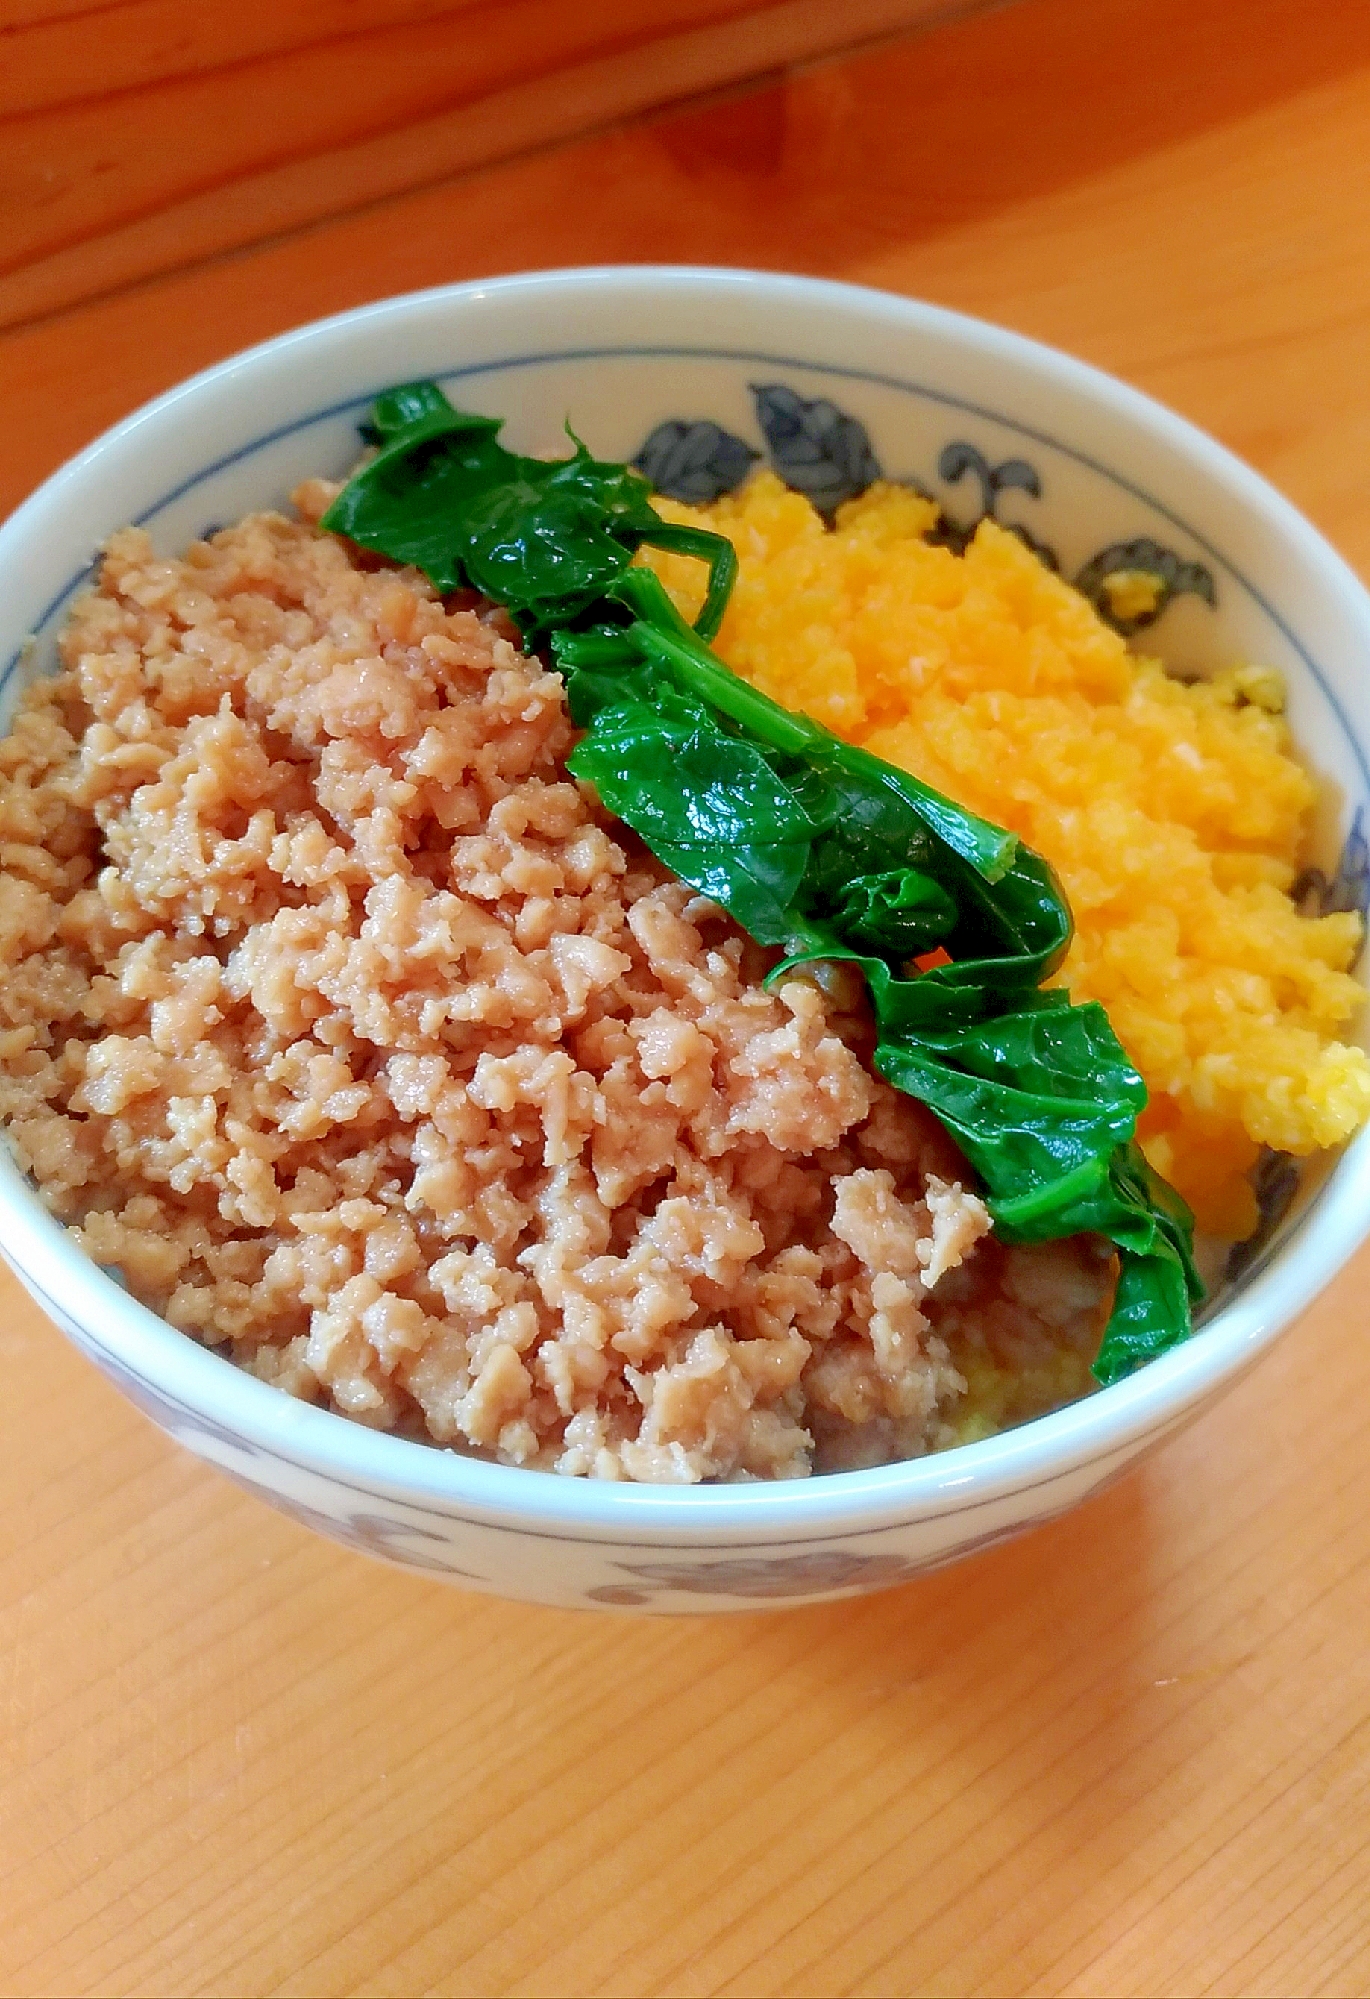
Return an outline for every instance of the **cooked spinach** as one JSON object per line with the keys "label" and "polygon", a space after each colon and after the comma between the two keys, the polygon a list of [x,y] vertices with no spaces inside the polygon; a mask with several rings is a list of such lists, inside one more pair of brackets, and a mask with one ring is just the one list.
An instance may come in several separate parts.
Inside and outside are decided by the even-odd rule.
{"label": "cooked spinach", "polygon": [[[433,383],[396,388],[376,401],[367,435],[377,450],[324,514],[323,527],[424,572],[441,592],[470,586],[506,607],[531,643],[548,649],[566,679],[572,718],[583,732],[569,765],[679,878],[720,903],[759,942],[783,951],[770,980],[811,961],[849,960],[864,971],[877,1025],[876,1068],[939,1117],[982,1179],[998,1234],[1025,1243],[1096,1230],[1117,1245],[1121,1274],[1094,1374],[1106,1385],[1188,1336],[1191,1304],[1203,1295],[1192,1257],[1192,1217],[1178,1195],[1149,1168],[1133,1136],[1147,1093],[1100,1008],[1042,985],[1060,965],[1072,936],[1069,909],[1051,868],[1012,836],[802,715],[789,712],[734,675],[710,650],[737,572],[727,538],[662,521],[647,482],[629,467],[595,461],[580,442],[565,460],[522,458],[499,444],[500,421],[457,411]],[[710,566],[706,605],[691,627],[653,572],[632,562],[642,544],[689,554]],[[920,972],[913,962],[935,951],[941,961]]]}

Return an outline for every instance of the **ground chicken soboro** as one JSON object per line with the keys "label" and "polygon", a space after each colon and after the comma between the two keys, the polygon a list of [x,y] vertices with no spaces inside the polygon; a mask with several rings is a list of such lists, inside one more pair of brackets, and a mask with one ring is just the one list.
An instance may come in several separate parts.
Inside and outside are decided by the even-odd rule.
{"label": "ground chicken soboro", "polygon": [[860,1057],[864,1023],[802,977],[763,991],[764,958],[723,914],[670,877],[564,773],[572,738],[561,681],[470,610],[446,611],[422,577],[365,567],[312,525],[334,489],[314,481],[299,494],[303,523],[260,514],[169,561],[132,529],[111,540],[99,589],[79,603],[62,642],[63,672],[31,690],[0,753],[0,922],[7,972],[0,994],[0,1102],[19,1152],[81,1245],[172,1323],[279,1386],[364,1422],[530,1466],[645,1481],[776,1476],[917,1454],[1047,1407],[1083,1387],[1108,1303],[1112,1265],[1091,1240],[1027,1251],[998,1246],[957,1153],[928,1113],[871,1076]]}

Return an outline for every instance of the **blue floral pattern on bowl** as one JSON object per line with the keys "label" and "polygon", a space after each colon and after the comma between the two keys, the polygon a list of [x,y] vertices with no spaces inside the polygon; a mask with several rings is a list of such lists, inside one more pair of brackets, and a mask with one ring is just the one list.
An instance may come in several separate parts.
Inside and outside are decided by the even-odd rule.
{"label": "blue floral pattern on bowl", "polygon": [[[595,1602],[622,1607],[642,1607],[670,1594],[762,1601],[808,1598],[820,1593],[884,1589],[906,1583],[945,1564],[939,1557],[922,1560],[885,1553],[862,1554],[838,1549],[688,1562],[670,1561],[614,1564],[634,1581],[626,1585],[601,1585],[587,1592]],[[1012,1526],[993,1529],[957,1547],[956,1560],[1016,1538],[1023,1528]]]}
{"label": "blue floral pattern on bowl", "polygon": [[[827,398],[806,399],[784,383],[752,384],[750,388],[769,466],[786,485],[807,497],[826,519],[885,475],[864,424]],[[1216,610],[1218,595],[1212,571],[1146,534],[1108,542],[1080,566],[1071,581],[1112,628],[1128,639],[1157,622],[1175,598],[1189,594]],[[961,554],[986,519],[1013,533],[1054,573],[1062,571],[1057,551],[1020,519],[1002,517],[1000,507],[1008,494],[1040,501],[1044,485],[1037,467],[1020,455],[994,462],[976,443],[956,437],[937,454],[937,478],[945,487],[969,484],[978,493],[979,511],[964,519],[952,515],[930,487],[911,475],[897,481],[938,504],[938,519],[928,538]],[[741,487],[764,452],[708,419],[675,418],[658,424],[632,461],[661,495],[690,504],[707,504]],[[1364,920],[1370,907],[1370,844],[1363,829],[1364,807],[1358,807],[1338,861],[1330,875],[1316,866],[1305,870],[1294,885],[1293,898],[1309,915],[1354,910]],[[1225,1283],[1233,1283],[1255,1265],[1295,1203],[1302,1177],[1298,1160],[1267,1147],[1251,1175],[1260,1219],[1254,1235],[1232,1249],[1224,1271]]]}
{"label": "blue floral pattern on bowl", "polygon": [[[784,383],[752,384],[751,393],[770,466],[786,485],[805,496],[826,519],[885,476],[864,424],[826,398],[805,399]],[[1072,580],[1105,620],[1126,637],[1156,622],[1175,595],[1194,594],[1215,608],[1218,596],[1211,571],[1145,535],[1110,543],[1089,558]],[[673,418],[657,425],[631,461],[664,497],[702,506],[740,488],[763,452],[710,419]],[[999,506],[1005,494],[1020,493],[1038,501],[1044,491],[1040,474],[1028,460],[1017,456],[994,463],[974,442],[954,438],[938,454],[937,475],[944,484],[955,486],[969,479],[978,490],[979,511],[963,521],[942,507],[930,539],[962,553],[983,521],[992,520],[1017,536],[1054,572],[1062,567],[1056,550],[1021,520],[1000,518]],[[1110,583],[1142,577],[1152,584],[1135,611],[1124,610]],[[915,477],[898,480],[929,499],[936,496]]]}
{"label": "blue floral pattern on bowl", "polygon": [[[826,518],[885,476],[864,424],[826,398],[807,400],[782,383],[765,383],[750,387],[768,462],[782,482],[806,496]],[[1079,567],[1071,581],[1107,622],[1127,638],[1156,623],[1176,597],[1189,595],[1216,609],[1217,587],[1211,570],[1147,535],[1107,543]],[[657,425],[632,461],[662,495],[691,505],[707,504],[740,488],[764,452],[710,419],[674,418]],[[1020,519],[1004,519],[999,510],[1006,494],[1041,500],[1044,481],[1030,461],[1018,456],[995,463],[974,443],[958,437],[938,453],[937,476],[945,486],[970,482],[978,489],[979,511],[964,520],[951,515],[942,503],[930,540],[962,552],[986,519],[1017,535],[1053,572],[1062,568],[1055,549]],[[1363,828],[1364,807],[1358,807],[1340,857],[1331,875],[1316,867],[1305,870],[1294,887],[1294,899],[1309,912],[1355,911],[1365,918],[1370,908],[1370,845]],[[1143,608],[1127,613],[1110,584],[1141,577],[1151,583]],[[914,476],[896,481],[936,502],[936,493]]]}
{"label": "blue floral pattern on bowl", "polygon": [[[402,310],[421,332],[378,330],[368,365],[310,367],[307,385],[285,379],[305,364],[290,357],[254,391],[253,408],[183,451],[184,421],[158,406],[139,434],[105,451],[129,503],[99,512],[79,537],[58,537],[65,578],[39,546],[10,626],[8,672],[18,678],[52,639],[104,520],[131,517],[169,549],[263,501],[284,505],[293,482],[322,468],[343,472],[373,394],[398,374],[440,372],[453,397],[495,413],[516,411],[522,449],[558,451],[568,410],[598,451],[637,462],[659,488],[697,505],[732,491],[763,461],[829,514],[878,476],[896,478],[937,500],[936,539],[959,548],[989,516],[1080,587],[1125,634],[1165,619],[1159,647],[1171,662],[1216,664],[1238,630],[1258,634],[1238,656],[1288,661],[1311,717],[1310,751],[1353,806],[1370,797],[1370,768],[1339,648],[1255,566],[1246,570],[1221,508],[1211,517],[1161,463],[1140,485],[1126,445],[1034,389],[1031,397],[918,341],[836,354],[795,318],[764,332],[732,321],[721,297],[706,322],[661,331],[559,311],[538,342],[483,333],[472,349],[446,302],[410,301]],[[501,1510],[481,1484],[409,1481],[400,1469],[361,1471],[324,1435],[339,1419],[293,1404],[288,1424],[245,1405],[241,1395],[275,1394],[198,1348],[169,1394],[157,1366],[121,1366],[92,1305],[78,1326],[25,1266],[23,1279],[82,1348],[164,1429],[251,1491],[338,1540],[414,1569],[545,1601],[674,1610],[762,1607],[895,1584],[1077,1504],[1186,1419],[1184,1411],[1078,1466],[1032,1461],[1001,1496],[966,1490],[951,1507],[872,1525],[841,1518],[793,1532],[754,1516],[742,1534],[711,1507],[670,1546],[644,1529],[587,1524],[569,1502],[559,1522]],[[1298,888],[1305,908],[1366,909],[1370,861],[1358,811],[1340,860],[1309,871]],[[1294,1192],[1297,1168],[1282,1155],[1267,1155],[1256,1175],[1264,1247],[1237,1287],[1243,1290],[1277,1249],[1265,1237]],[[1305,1225],[1301,1215],[1279,1233],[1279,1250]],[[24,1254],[46,1274],[54,1256],[29,1250]],[[546,1548],[544,1568],[533,1575],[528,1551]],[[481,287],[482,313],[502,289]]]}

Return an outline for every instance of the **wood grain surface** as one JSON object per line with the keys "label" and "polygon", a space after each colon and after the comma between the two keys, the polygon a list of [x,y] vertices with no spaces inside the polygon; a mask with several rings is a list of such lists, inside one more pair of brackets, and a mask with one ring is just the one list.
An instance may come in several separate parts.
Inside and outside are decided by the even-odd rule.
{"label": "wood grain surface", "polygon": [[231,10],[195,6],[192,0],[146,0],[59,12],[38,0],[42,15],[0,26],[0,118],[6,121],[6,172],[0,182],[0,326],[422,186],[501,157],[530,153],[617,118],[965,8],[968,0],[657,0],[646,9],[627,0],[336,0],[239,0]]}
{"label": "wood grain surface", "polygon": [[[1233,1395],[1105,1497],[1016,1543],[889,1594],[832,1608],[694,1622],[554,1614],[461,1594],[337,1550],[264,1509],[159,1438],[6,1283],[0,1296],[0,1989],[12,1993],[1363,1994],[1370,1989],[1370,1253],[1363,1254]],[[28,67],[0,64],[16,119],[0,140],[1,508],[134,403],[236,347],[323,312],[415,285],[494,270],[597,259],[751,262],[862,279],[987,314],[1108,366],[1187,412],[1256,462],[1370,575],[1370,10],[1355,0],[1025,0],[801,71],[731,95],[624,120],[564,143],[470,172],[391,177],[384,154],[434,111],[423,80],[435,25],[459,16],[484,49],[481,89],[512,88],[499,21],[521,21],[576,62],[609,44],[647,63],[645,22],[693,35],[737,6],[449,8],[411,0],[202,9],[173,0],[84,8],[11,0],[4,17]],[[303,107],[300,148],[350,148],[356,176],[272,209],[270,175],[293,164],[237,141],[275,102],[261,80],[274,63]],[[152,212],[181,217],[140,264],[101,248]],[[340,107],[327,104],[353,39],[388,54]],[[252,229],[228,226],[237,189]]]}

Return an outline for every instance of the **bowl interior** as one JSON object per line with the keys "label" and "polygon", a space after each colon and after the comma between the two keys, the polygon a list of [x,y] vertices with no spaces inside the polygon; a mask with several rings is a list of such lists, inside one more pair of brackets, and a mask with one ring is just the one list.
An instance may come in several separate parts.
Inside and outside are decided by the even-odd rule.
{"label": "bowl interior", "polygon": [[[1350,573],[1293,510],[1219,447],[1121,385],[996,329],[880,294],[741,273],[632,270],[546,274],[395,300],[285,337],[202,376],[128,420],[60,473],[0,533],[0,720],[7,720],[25,676],[51,666],[56,633],[104,535],[127,521],[145,526],[163,553],[261,506],[287,507],[291,486],[310,473],[343,474],[358,453],[358,428],[375,393],[399,381],[435,376],[455,403],[507,419],[506,441],[527,452],[564,452],[568,421],[598,455],[638,461],[680,498],[711,498],[763,463],[828,507],[880,476],[916,483],[963,529],[991,514],[1108,609],[1107,577],[1142,568],[1161,582],[1161,611],[1129,635],[1176,672],[1201,675],[1236,661],[1274,665],[1286,675],[1295,737],[1327,792],[1310,896],[1364,911],[1370,891],[1370,852],[1361,833],[1370,792],[1370,725],[1361,690],[1361,665],[1370,637],[1370,603]],[[1318,1183],[1272,1168],[1263,1239],[1219,1304],[1250,1288],[1318,1216],[1337,1210],[1323,1281],[1354,1243],[1370,1164],[1363,1138]],[[1272,1292],[1234,1349],[1275,1329],[1278,1299]],[[1317,1283],[1305,1272],[1300,1303]]]}

